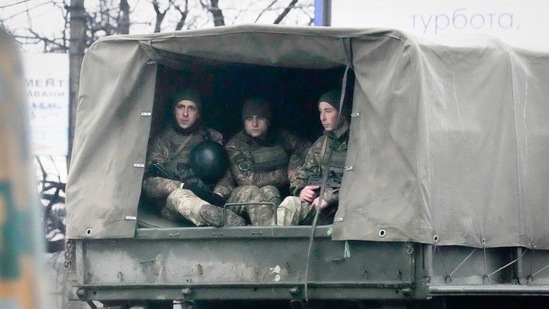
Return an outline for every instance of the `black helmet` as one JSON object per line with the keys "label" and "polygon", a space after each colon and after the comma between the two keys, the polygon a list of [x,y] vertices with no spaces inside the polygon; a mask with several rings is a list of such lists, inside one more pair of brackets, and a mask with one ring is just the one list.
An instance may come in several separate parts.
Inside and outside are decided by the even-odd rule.
{"label": "black helmet", "polygon": [[211,140],[207,140],[191,149],[189,163],[198,177],[204,182],[208,184],[215,184],[224,174],[228,166],[228,157],[226,152],[222,145]]}

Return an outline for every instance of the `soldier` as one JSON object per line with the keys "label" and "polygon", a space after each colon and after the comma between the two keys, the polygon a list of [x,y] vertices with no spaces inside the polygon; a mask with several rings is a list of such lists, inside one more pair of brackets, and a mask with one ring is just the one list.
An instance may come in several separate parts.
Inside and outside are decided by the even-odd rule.
{"label": "soldier", "polygon": [[[225,147],[228,153],[232,174],[238,185],[233,191],[228,199],[228,203],[259,202],[273,202],[276,208],[281,202],[281,192],[284,196],[289,194],[289,183],[295,176],[296,169],[302,162],[310,143],[285,130],[279,130],[269,129],[270,125],[271,114],[269,102],[260,97],[253,97],[245,101],[242,110],[242,118],[244,129],[227,142]],[[274,207],[267,205],[244,205],[240,206],[231,206],[232,210],[241,215],[246,214],[253,225],[270,225],[274,215]]]}
{"label": "soldier", "polygon": [[341,91],[336,88],[327,92],[320,97],[318,105],[321,122],[325,130],[324,134],[312,145],[308,152],[303,165],[297,170],[295,178],[290,185],[291,192],[294,196],[286,197],[277,209],[277,225],[288,225],[311,224],[316,212],[324,209],[319,218],[319,224],[331,224],[338,204],[339,187],[326,188],[322,198],[319,198],[320,184],[308,184],[312,176],[321,176],[325,172],[336,175],[335,179],[340,179],[343,173],[348,143],[350,122],[350,106],[344,102],[339,116]]}
{"label": "soldier", "polygon": [[[174,93],[170,101],[169,124],[165,130],[150,142],[148,149],[145,175],[143,183],[143,189],[146,197],[166,202],[161,209],[161,215],[168,219],[177,221],[183,217],[198,226],[206,225],[219,227],[223,225],[222,218],[222,208],[218,207],[222,205],[235,185],[226,166],[225,172],[221,180],[211,183],[204,183],[189,164],[189,159],[192,148],[209,140],[222,144],[222,135],[218,131],[205,127],[200,120],[201,104],[200,98],[194,90],[188,89]],[[237,226],[246,224],[242,218],[231,211],[227,211],[227,225],[233,225]]]}

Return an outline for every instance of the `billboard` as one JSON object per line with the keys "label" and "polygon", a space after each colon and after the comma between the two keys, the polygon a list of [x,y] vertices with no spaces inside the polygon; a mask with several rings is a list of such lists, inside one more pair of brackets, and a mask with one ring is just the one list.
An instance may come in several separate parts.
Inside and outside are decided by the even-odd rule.
{"label": "billboard", "polygon": [[23,55],[26,79],[26,87],[28,102],[30,106],[31,124],[31,136],[33,152],[35,155],[64,156],[68,154],[69,101],[69,55],[58,53],[28,53]]}
{"label": "billboard", "polygon": [[546,35],[549,31],[549,19],[545,16],[549,8],[549,2],[541,0],[485,0],[481,1],[465,0],[441,0],[437,1],[427,0],[366,0],[362,1],[350,0],[336,0],[331,2],[331,26],[341,27],[394,28],[435,40],[444,39],[451,36],[481,34],[494,36],[511,45],[528,48],[545,50],[549,49],[549,40]]}

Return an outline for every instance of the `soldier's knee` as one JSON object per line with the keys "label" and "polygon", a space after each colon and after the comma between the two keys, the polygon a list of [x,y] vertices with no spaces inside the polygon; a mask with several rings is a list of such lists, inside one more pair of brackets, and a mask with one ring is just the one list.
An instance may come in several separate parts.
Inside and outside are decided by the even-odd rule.
{"label": "soldier's knee", "polygon": [[264,195],[269,197],[276,196],[280,196],[280,193],[277,187],[270,185],[268,185],[263,187],[260,190]]}
{"label": "soldier's knee", "polygon": [[254,185],[243,185],[245,186],[241,186],[241,192],[246,192],[247,194],[251,194],[255,195],[259,194],[260,190],[260,188]]}
{"label": "soldier's knee", "polygon": [[197,196],[190,190],[186,189],[182,189],[178,188],[171,192],[168,196],[167,201],[172,200],[179,200],[185,198],[196,198]]}
{"label": "soldier's knee", "polygon": [[287,209],[293,211],[297,210],[300,206],[301,202],[301,199],[298,197],[293,196],[289,196],[285,198],[284,199],[281,203],[278,208],[281,209]]}
{"label": "soldier's knee", "polygon": [[297,225],[298,220],[301,201],[300,197],[289,196],[284,199],[279,206],[276,211],[276,225],[281,226],[293,225]]}
{"label": "soldier's knee", "polygon": [[169,204],[173,204],[178,200],[184,195],[185,195],[185,192],[183,192],[183,189],[176,189],[170,193],[167,198],[166,203]]}
{"label": "soldier's knee", "polygon": [[278,191],[278,188],[274,187],[276,186],[270,185],[265,185],[267,186],[263,186],[262,189],[262,190],[273,191]]}
{"label": "soldier's knee", "polygon": [[170,214],[176,213],[178,212],[180,201],[182,201],[186,195],[186,192],[183,192],[183,189],[176,189],[169,194],[166,200],[165,208],[162,210],[166,213],[164,214],[172,213]]}

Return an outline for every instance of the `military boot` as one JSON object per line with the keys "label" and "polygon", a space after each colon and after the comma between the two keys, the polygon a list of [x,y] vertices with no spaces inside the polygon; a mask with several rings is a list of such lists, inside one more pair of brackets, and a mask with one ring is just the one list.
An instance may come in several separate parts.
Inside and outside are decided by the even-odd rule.
{"label": "military boot", "polygon": [[[223,209],[220,207],[208,204],[200,206],[199,215],[206,224],[210,226],[219,227],[223,226]],[[226,226],[245,226],[245,220],[230,210],[226,209]]]}

